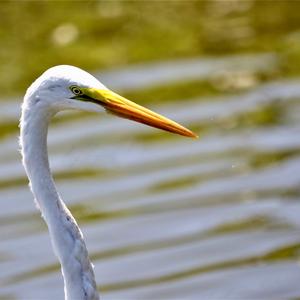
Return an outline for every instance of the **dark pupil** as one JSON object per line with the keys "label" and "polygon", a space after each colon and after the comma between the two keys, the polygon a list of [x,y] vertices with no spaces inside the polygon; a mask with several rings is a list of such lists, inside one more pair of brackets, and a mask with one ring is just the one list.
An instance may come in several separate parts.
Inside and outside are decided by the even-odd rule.
{"label": "dark pupil", "polygon": [[80,92],[80,90],[76,88],[74,88],[73,91],[75,94],[79,94]]}

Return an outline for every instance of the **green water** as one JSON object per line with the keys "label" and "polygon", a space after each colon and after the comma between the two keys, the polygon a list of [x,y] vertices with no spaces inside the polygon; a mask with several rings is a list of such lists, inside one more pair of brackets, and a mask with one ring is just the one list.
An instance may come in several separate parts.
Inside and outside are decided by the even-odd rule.
{"label": "green water", "polygon": [[1,44],[0,57],[0,86],[2,93],[19,95],[40,73],[51,66],[59,64],[69,64],[92,70],[116,68],[134,63],[208,55],[221,56],[225,54],[263,52],[277,51],[282,58],[277,70],[267,74],[261,74],[263,78],[299,74],[300,57],[299,16],[300,3],[296,1],[269,1],[231,1],[226,1],[58,1],[2,1],[0,5],[1,22],[0,31]]}

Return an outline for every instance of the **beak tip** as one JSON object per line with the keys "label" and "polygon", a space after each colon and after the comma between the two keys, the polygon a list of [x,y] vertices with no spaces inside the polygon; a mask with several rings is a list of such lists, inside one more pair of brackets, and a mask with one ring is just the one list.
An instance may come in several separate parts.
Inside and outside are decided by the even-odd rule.
{"label": "beak tip", "polygon": [[198,139],[200,137],[198,135],[193,132],[189,130],[186,131],[188,132],[185,132],[184,136],[189,137],[194,139]]}
{"label": "beak tip", "polygon": [[200,137],[198,135],[194,134],[191,136],[190,137],[194,139],[198,139]]}

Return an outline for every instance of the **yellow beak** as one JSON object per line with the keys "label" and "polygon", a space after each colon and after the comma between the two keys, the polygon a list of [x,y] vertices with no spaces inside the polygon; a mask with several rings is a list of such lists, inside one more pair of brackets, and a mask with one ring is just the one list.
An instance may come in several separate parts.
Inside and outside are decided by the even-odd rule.
{"label": "yellow beak", "polygon": [[101,104],[107,111],[120,117],[132,120],[157,128],[174,133],[185,136],[190,137],[197,138],[197,135],[188,129],[173,121],[156,113],[125,98],[109,90],[89,88],[83,88],[82,91],[84,94],[82,98],[88,101],[91,101],[98,104]]}

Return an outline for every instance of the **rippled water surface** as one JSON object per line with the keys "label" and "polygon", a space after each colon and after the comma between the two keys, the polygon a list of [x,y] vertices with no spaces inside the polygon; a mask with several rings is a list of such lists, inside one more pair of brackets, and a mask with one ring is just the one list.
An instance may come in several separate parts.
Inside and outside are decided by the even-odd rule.
{"label": "rippled water surface", "polygon": [[[194,59],[133,67],[98,75],[102,81],[119,92],[129,92],[143,95],[143,91],[161,86],[174,90],[183,82],[193,81],[193,86],[208,81],[224,87],[216,92],[196,95],[186,98],[179,93],[167,102],[142,103],[149,107],[178,121],[200,134],[200,140],[192,140],[162,132],[110,116],[67,113],[55,119],[49,132],[49,147],[51,166],[60,192],[82,228],[95,269],[99,289],[105,299],[300,299],[300,188],[300,79],[257,81],[257,74],[271,74],[279,60],[274,54],[263,54],[209,59]],[[1,234],[0,257],[0,299],[63,299],[63,288],[59,265],[51,247],[46,227],[34,205],[17,149],[17,123],[21,98],[17,100],[8,99],[1,104],[0,192],[1,206],[0,214]]]}

